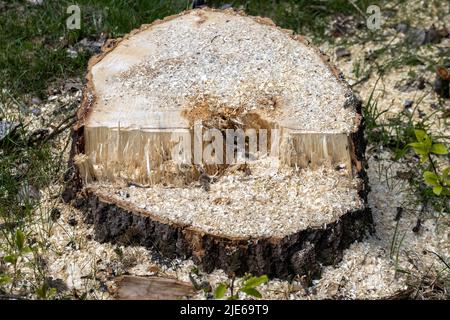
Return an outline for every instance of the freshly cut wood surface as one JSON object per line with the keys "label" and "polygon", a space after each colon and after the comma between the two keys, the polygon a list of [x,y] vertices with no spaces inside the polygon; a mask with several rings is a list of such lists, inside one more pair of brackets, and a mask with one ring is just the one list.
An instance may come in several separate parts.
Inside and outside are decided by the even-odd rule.
{"label": "freshly cut wood surface", "polygon": [[117,281],[117,288],[115,296],[117,300],[175,300],[188,297],[193,295],[194,290],[191,284],[168,278],[154,276],[148,277],[122,276]]}
{"label": "freshly cut wood surface", "polygon": [[[364,143],[360,105],[337,70],[327,62],[327,58],[300,37],[277,27],[268,19],[244,16],[233,11],[201,9],[188,11],[145,26],[106,46],[103,53],[91,60],[84,98],[78,114],[79,121],[74,130],[71,163],[74,169],[66,176],[71,182],[66,191],[66,199],[77,198],[77,204],[86,210],[88,220],[94,223],[98,240],[141,244],[156,249],[167,257],[190,257],[207,272],[219,267],[236,274],[247,272],[283,277],[295,274],[317,275],[321,264],[334,263],[340,259],[343,249],[372,230],[371,214],[367,207],[367,181],[364,169]],[[215,129],[226,138],[227,130],[267,133],[267,141],[258,136],[256,141],[250,136],[243,139],[246,163],[199,163],[175,161],[173,151],[182,139],[193,143],[186,150],[195,154],[195,142],[208,129]],[[201,147],[205,150],[212,141],[200,140]],[[258,150],[250,149],[251,142],[258,141]],[[223,148],[225,158],[229,149]]]}
{"label": "freshly cut wood surface", "polygon": [[[85,150],[96,178],[113,181],[119,179],[147,184],[163,182],[172,183],[172,177],[167,177],[163,172],[172,171],[183,174],[170,164],[170,152],[175,144],[174,133],[191,135],[194,121],[201,121],[206,128],[280,129],[280,159],[291,165],[296,165],[302,168],[330,162],[335,165],[344,164],[350,167],[351,160],[349,135],[357,131],[361,119],[355,109],[356,100],[344,81],[340,80],[336,70],[326,63],[324,56],[300,37],[276,27],[267,19],[242,16],[232,11],[194,10],[141,28],[123,39],[110,51],[93,60],[90,67],[88,89],[84,106],[80,111],[85,129]],[[191,171],[185,181],[190,182],[195,173]],[[290,156],[290,149],[301,156]]]}
{"label": "freshly cut wood surface", "polygon": [[257,113],[271,122],[290,129],[326,133],[330,132],[347,133],[356,131],[359,123],[352,99],[352,93],[323,59],[319,52],[295,36],[274,26],[268,20],[241,16],[230,11],[194,10],[139,29],[118,43],[113,50],[101,57],[90,69],[90,77],[94,101],[85,119],[87,127],[103,127],[129,129],[160,129],[189,128],[189,120],[182,116],[182,111],[187,108],[196,108],[201,103],[206,103],[212,112],[222,108],[241,109],[241,113]]}

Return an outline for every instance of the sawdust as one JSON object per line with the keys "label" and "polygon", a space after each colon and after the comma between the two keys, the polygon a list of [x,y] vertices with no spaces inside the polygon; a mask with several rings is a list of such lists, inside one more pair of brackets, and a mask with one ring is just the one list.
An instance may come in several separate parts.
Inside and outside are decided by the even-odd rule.
{"label": "sawdust", "polygon": [[320,228],[337,220],[348,211],[355,211],[363,207],[363,203],[358,194],[361,187],[358,178],[350,179],[345,172],[322,168],[315,170],[297,170],[293,168],[277,168],[268,160],[247,164],[250,174],[245,171],[237,171],[225,174],[212,183],[206,192],[199,182],[182,187],[168,187],[161,185],[150,186],[146,188],[128,187],[118,187],[113,184],[100,183],[88,184],[86,187],[103,197],[108,196],[119,202],[125,202],[136,210],[143,209],[165,221],[193,227],[209,233],[231,237],[282,237],[309,228]]}

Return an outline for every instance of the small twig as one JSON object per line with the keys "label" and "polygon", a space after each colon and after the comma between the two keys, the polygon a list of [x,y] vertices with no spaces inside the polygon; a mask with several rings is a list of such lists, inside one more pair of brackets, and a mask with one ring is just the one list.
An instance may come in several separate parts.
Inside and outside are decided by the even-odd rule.
{"label": "small twig", "polygon": [[32,134],[29,139],[28,142],[30,144],[38,143],[39,144],[43,144],[47,142],[51,139],[58,135],[74,124],[78,119],[76,118],[76,114],[72,114],[68,116],[56,126],[52,132],[45,136],[44,133],[42,139],[37,140],[35,137],[36,134]]}
{"label": "small twig", "polygon": [[369,75],[366,75],[356,82],[350,85],[351,88],[355,87],[355,86],[367,81],[370,79]]}
{"label": "small twig", "polygon": [[234,295],[234,289],[235,275],[233,274],[230,287],[230,292],[232,298]]}
{"label": "small twig", "polygon": [[[65,119],[51,132],[43,141],[43,143],[47,142],[49,140],[58,135],[74,124],[75,124],[78,119],[74,116],[77,116],[74,114],[72,115],[71,115]],[[68,120],[72,120],[64,126],[62,126],[65,122],[70,121]]]}
{"label": "small twig", "polygon": [[139,188],[149,188],[150,186],[151,185],[146,185],[140,184],[133,182],[128,182],[127,185],[127,187],[133,186]]}
{"label": "small twig", "polygon": [[435,176],[439,176],[438,172],[437,171],[436,167],[434,163],[430,153],[428,153],[428,158],[430,162],[434,172],[437,175]]}

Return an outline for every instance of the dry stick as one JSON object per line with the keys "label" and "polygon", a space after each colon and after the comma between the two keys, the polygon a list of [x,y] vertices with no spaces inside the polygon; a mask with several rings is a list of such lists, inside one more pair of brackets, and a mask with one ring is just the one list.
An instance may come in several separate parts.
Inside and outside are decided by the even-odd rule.
{"label": "dry stick", "polygon": [[[44,139],[42,143],[44,143],[56,136],[77,122],[78,119],[74,116],[76,116],[74,113],[63,120],[48,136]],[[70,120],[71,120],[67,125],[63,126],[61,125]]]}

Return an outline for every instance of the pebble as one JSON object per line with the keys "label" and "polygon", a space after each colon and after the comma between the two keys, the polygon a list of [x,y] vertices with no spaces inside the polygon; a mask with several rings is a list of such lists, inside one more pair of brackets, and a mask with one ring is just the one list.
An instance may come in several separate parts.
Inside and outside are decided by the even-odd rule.
{"label": "pebble", "polygon": [[351,53],[344,47],[340,47],[336,49],[336,58],[339,59],[346,57],[350,57],[351,55]]}
{"label": "pebble", "polygon": [[434,26],[432,26],[432,27],[428,29],[422,28],[416,29],[418,28],[412,28],[408,31],[406,39],[406,43],[407,42],[412,45],[417,47],[428,44],[435,44],[440,42],[442,38],[441,36]]}
{"label": "pebble", "polygon": [[18,124],[4,120],[0,120],[0,140],[1,140],[5,137],[13,130],[17,127],[18,127]]}
{"label": "pebble", "polygon": [[31,111],[31,115],[32,114],[36,116],[39,116],[41,113],[41,109],[37,108],[33,108]]}
{"label": "pebble", "polygon": [[400,32],[404,34],[406,34],[409,29],[409,25],[406,23],[398,23],[396,27],[396,31]]}
{"label": "pebble", "polygon": [[412,108],[413,104],[413,101],[411,100],[405,100],[404,103],[404,105],[403,105],[405,109],[409,109]]}
{"label": "pebble", "polygon": [[31,104],[36,105],[41,104],[42,102],[42,100],[41,99],[37,97],[33,97],[31,100]]}

